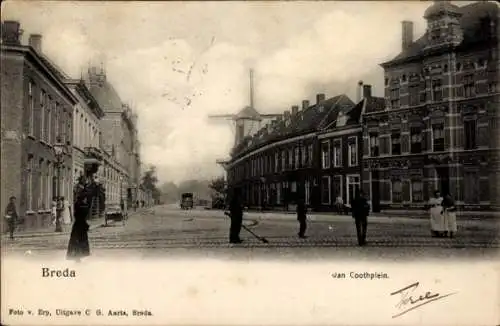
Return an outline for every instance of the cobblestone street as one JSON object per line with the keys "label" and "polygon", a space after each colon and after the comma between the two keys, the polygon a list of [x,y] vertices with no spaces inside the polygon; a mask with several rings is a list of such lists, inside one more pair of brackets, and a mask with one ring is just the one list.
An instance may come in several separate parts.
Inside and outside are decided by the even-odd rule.
{"label": "cobblestone street", "polygon": [[[245,230],[241,231],[243,243],[238,245],[228,245],[228,235],[229,221],[221,211],[203,210],[195,210],[183,211],[175,207],[162,206],[131,215],[125,224],[121,223],[111,224],[106,227],[94,224],[89,233],[92,256],[122,256],[139,254],[143,257],[152,257],[170,255],[198,255],[219,254],[241,256],[262,256],[327,257],[336,257],[340,258],[372,256],[409,258],[424,257],[483,257],[487,255],[496,255],[499,245],[499,223],[495,220],[460,220],[458,236],[453,239],[439,239],[430,237],[427,220],[397,217],[373,217],[369,220],[368,235],[368,246],[363,248],[357,246],[354,224],[350,216],[337,216],[311,215],[307,232],[308,239],[299,239],[296,235],[298,226],[293,215],[281,213],[247,213],[243,223],[255,233],[268,239],[268,244],[262,243]],[[37,234],[21,234],[13,241],[3,237],[2,246],[4,253],[29,253],[39,255],[64,255],[70,234],[39,233]]]}

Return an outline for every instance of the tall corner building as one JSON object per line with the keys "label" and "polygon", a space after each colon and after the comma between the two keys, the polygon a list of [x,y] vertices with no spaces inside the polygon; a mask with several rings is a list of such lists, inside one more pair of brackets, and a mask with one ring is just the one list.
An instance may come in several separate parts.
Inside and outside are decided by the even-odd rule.
{"label": "tall corner building", "polygon": [[422,14],[428,26],[425,34],[417,39],[413,39],[413,22],[403,21],[400,53],[390,61],[383,63],[385,86],[385,106],[365,113],[363,119],[364,137],[367,144],[363,157],[363,170],[372,202],[383,208],[422,208],[436,190],[451,194],[462,208],[468,210],[495,209],[500,207],[499,176],[499,101],[500,97],[498,84],[499,60],[498,42],[499,32],[499,6],[493,2],[483,1],[461,6],[457,6],[448,1],[436,1]]}

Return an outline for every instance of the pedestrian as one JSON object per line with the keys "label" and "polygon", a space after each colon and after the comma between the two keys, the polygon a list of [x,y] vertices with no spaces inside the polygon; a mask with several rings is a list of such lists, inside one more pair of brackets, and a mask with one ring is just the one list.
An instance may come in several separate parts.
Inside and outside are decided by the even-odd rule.
{"label": "pedestrian", "polygon": [[229,241],[231,243],[241,243],[240,234],[242,224],[243,214],[243,207],[241,197],[240,188],[236,187],[231,190],[230,197],[229,208],[231,220],[230,232]]}
{"label": "pedestrian", "polygon": [[98,195],[97,192],[97,187],[91,182],[85,180],[83,176],[82,176],[75,187],[74,196],[74,219],[67,252],[67,259],[73,259],[79,262],[82,258],[90,255],[90,251],[88,237],[89,224],[86,222],[92,210],[93,198]]}
{"label": "pedestrian", "polygon": [[57,197],[53,197],[53,199],[51,205],[51,211],[52,225],[56,225],[57,213]]}
{"label": "pedestrian", "polygon": [[10,239],[14,240],[14,233],[18,218],[18,216],[16,206],[16,197],[12,195],[9,199],[9,202],[5,210],[5,218],[7,222],[9,234],[10,234]]}
{"label": "pedestrian", "polygon": [[450,236],[448,237],[453,238],[457,231],[456,212],[455,202],[451,194],[447,194],[444,198],[442,203],[443,209],[444,224],[445,232],[445,236]]}
{"label": "pedestrian", "polygon": [[446,230],[445,225],[442,205],[443,199],[440,193],[437,189],[434,193],[434,198],[429,199],[430,211],[430,219],[431,233],[433,237],[443,237]]}
{"label": "pedestrian", "polygon": [[355,197],[351,204],[352,211],[352,215],[355,220],[357,234],[358,244],[363,247],[366,243],[367,222],[367,218],[369,214],[370,207],[366,198],[365,197],[363,192],[358,189],[356,189],[355,193]]}
{"label": "pedestrian", "polygon": [[66,226],[67,225],[71,224],[72,219],[72,215],[71,208],[69,204],[69,202],[65,197],[61,197],[62,204],[63,206],[63,222]]}
{"label": "pedestrian", "polygon": [[343,213],[344,215],[345,211],[343,200],[341,196],[340,195],[336,197],[335,206],[338,213],[342,215]]}
{"label": "pedestrian", "polygon": [[306,238],[305,234],[307,227],[307,208],[305,204],[305,202],[302,196],[299,196],[299,197],[297,201],[297,219],[299,222],[299,231],[298,236],[303,239]]}

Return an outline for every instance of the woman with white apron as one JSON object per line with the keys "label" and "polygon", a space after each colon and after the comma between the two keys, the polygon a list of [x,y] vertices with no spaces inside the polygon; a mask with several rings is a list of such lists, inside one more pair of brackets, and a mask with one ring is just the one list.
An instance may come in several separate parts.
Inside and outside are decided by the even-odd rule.
{"label": "woman with white apron", "polygon": [[443,209],[442,205],[443,199],[440,195],[440,191],[435,191],[434,198],[429,199],[429,205],[431,206],[430,211],[430,218],[431,230],[432,236],[437,237],[442,237],[447,230],[445,226],[443,213]]}
{"label": "woman with white apron", "polygon": [[443,201],[444,215],[444,219],[446,231],[446,235],[453,239],[454,235],[457,231],[456,213],[456,209],[454,200],[450,194],[449,194],[447,195],[446,195]]}
{"label": "woman with white apron", "polygon": [[67,225],[71,224],[71,208],[69,204],[69,201],[63,197],[62,200],[63,198],[63,222],[66,226]]}

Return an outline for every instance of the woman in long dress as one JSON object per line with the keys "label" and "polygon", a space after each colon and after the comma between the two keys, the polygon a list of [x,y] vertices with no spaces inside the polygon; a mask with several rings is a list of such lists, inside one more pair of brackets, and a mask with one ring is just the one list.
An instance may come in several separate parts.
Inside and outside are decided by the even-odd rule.
{"label": "woman in long dress", "polygon": [[74,217],[74,221],[68,246],[67,255],[67,259],[74,259],[78,262],[82,258],[90,255],[90,250],[88,236],[89,224],[88,226],[87,219],[92,208],[93,189],[92,184],[84,181],[82,176],[75,188]]}
{"label": "woman in long dress", "polygon": [[434,198],[429,199],[429,205],[431,206],[430,211],[430,220],[431,230],[432,236],[437,237],[442,237],[446,231],[444,220],[442,203],[443,199],[441,196],[439,191],[435,191]]}
{"label": "woman in long dress", "polygon": [[67,225],[71,224],[71,208],[69,204],[69,201],[63,197],[62,196],[63,204],[64,205],[63,208],[64,208],[63,213],[63,222],[66,226]]}
{"label": "woman in long dress", "polygon": [[453,238],[457,231],[456,212],[455,202],[453,198],[449,193],[448,195],[446,195],[443,201],[444,218],[444,222],[446,230],[446,235],[450,237],[451,238]]}

